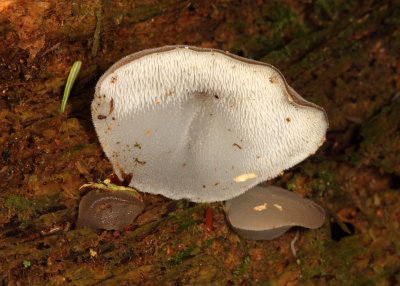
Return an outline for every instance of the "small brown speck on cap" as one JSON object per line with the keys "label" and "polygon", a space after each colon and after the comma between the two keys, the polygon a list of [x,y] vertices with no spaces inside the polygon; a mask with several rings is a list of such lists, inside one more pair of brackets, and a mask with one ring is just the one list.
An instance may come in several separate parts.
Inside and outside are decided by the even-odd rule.
{"label": "small brown speck on cap", "polygon": [[109,114],[111,114],[114,110],[114,101],[112,97],[109,104],[110,104]]}
{"label": "small brown speck on cap", "polygon": [[269,78],[270,83],[276,84],[277,83],[278,83],[277,75],[276,74],[272,76]]}

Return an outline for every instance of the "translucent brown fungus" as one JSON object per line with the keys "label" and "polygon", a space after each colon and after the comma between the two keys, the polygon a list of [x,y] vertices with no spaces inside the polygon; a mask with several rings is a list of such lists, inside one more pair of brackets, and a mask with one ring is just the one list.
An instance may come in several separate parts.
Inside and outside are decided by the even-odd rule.
{"label": "translucent brown fungus", "polygon": [[245,193],[233,199],[226,201],[225,206],[227,218],[234,230],[241,236],[245,238],[259,240],[268,240],[273,239],[281,235],[294,226],[299,226],[312,229],[319,228],[324,223],[325,215],[325,210],[312,201],[304,198],[297,194],[279,187],[272,186],[264,187],[256,186]]}

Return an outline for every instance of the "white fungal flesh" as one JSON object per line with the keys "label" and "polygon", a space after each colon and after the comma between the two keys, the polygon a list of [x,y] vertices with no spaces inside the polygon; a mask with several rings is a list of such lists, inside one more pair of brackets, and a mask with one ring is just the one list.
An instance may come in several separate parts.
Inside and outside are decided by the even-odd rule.
{"label": "white fungal flesh", "polygon": [[130,185],[141,191],[162,195],[174,199],[186,198],[198,202],[208,202],[226,200],[239,195],[258,183],[277,176],[282,171],[298,163],[317,150],[325,135],[328,124],[324,110],[303,100],[288,87],[284,79],[276,69],[268,65],[228,55],[220,51],[178,46],[162,48],[131,55],[117,63],[100,79],[92,105],[92,116],[100,142],[116,173],[121,177],[122,172],[134,174]]}

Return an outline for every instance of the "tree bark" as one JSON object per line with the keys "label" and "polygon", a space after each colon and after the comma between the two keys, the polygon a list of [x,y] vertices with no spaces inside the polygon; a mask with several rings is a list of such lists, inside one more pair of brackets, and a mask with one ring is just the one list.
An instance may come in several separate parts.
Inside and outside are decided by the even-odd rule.
{"label": "tree bark", "polygon": [[[399,282],[400,164],[400,2],[387,0],[347,1],[320,0],[312,1],[177,1],[173,0],[109,1],[28,1],[9,0],[0,2],[0,180],[0,284],[64,284],[81,285],[125,283],[147,285],[211,284],[216,285],[269,283],[274,285],[323,284],[341,285],[375,283],[384,285]],[[273,241],[253,241],[241,239],[227,225],[221,203],[193,204],[186,201],[175,202],[160,196],[144,194],[145,210],[132,227],[121,231],[98,231],[75,228],[79,200],[86,192],[78,188],[85,183],[105,179],[113,170],[103,154],[91,122],[89,107],[97,79],[112,63],[126,55],[143,49],[173,44],[183,44],[216,48],[273,64],[283,72],[289,84],[308,100],[326,108],[330,124],[326,143],[315,155],[271,182],[312,198],[327,210],[327,221],[321,229],[301,231],[295,246],[298,256],[294,258],[290,248],[296,229]],[[71,66],[79,59],[83,65],[63,115],[60,111],[62,93]],[[212,233],[206,230],[204,215],[208,207],[213,207],[214,227]]]}

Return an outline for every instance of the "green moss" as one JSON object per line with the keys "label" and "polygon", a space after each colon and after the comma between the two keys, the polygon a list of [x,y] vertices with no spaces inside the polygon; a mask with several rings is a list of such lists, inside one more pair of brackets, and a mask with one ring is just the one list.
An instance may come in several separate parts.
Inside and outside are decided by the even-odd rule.
{"label": "green moss", "polygon": [[400,101],[396,102],[396,103],[386,107],[378,114],[365,123],[361,131],[361,136],[363,139],[360,145],[360,149],[357,155],[360,157],[360,161],[372,162],[372,164],[383,169],[384,171],[398,175],[400,175],[400,132],[399,128],[400,124]]}
{"label": "green moss", "polygon": [[317,177],[317,178],[311,181],[308,185],[309,186],[313,188],[318,190],[320,195],[322,196],[326,191],[330,189],[337,190],[338,186],[336,182],[333,174],[331,173],[326,169],[320,169],[322,170],[318,170]]}
{"label": "green moss", "polygon": [[231,24],[231,27],[236,30],[241,31],[243,32],[248,26],[244,21],[239,19],[239,20]]}
{"label": "green moss", "polygon": [[286,184],[286,188],[289,190],[294,190],[296,186],[296,182],[299,177],[299,174],[297,174],[293,176]]}
{"label": "green moss", "polygon": [[27,210],[31,208],[31,202],[22,196],[20,195],[11,195],[5,199],[5,206],[9,208],[15,208],[19,210]]}
{"label": "green moss", "polygon": [[93,272],[86,268],[77,267],[74,271],[67,272],[65,276],[74,284],[72,285],[78,285],[78,286],[82,285],[87,285],[91,282],[93,282],[94,274]]}
{"label": "green moss", "polygon": [[65,233],[66,238],[72,243],[69,245],[69,249],[74,253],[79,253],[81,254],[87,252],[90,247],[94,247],[98,244],[98,240],[99,236],[97,234],[95,230],[89,229],[80,229],[76,230],[71,230]]}
{"label": "green moss", "polygon": [[[319,256],[323,253],[326,251],[326,236],[324,232],[320,230],[308,230],[306,234],[306,247],[308,251],[311,251]],[[320,259],[319,257],[317,258]]]}
{"label": "green moss", "polygon": [[187,247],[183,250],[181,252],[177,253],[173,259],[173,263],[175,264],[179,264],[180,263],[186,258],[191,255],[192,251],[197,247],[195,244],[193,244]]}
{"label": "green moss", "polygon": [[349,10],[357,4],[357,2],[353,0],[317,0],[313,2],[313,14],[319,25],[325,25],[332,22],[333,19],[337,19],[340,14],[344,12]]}
{"label": "green moss", "polygon": [[322,18],[321,16],[324,14],[328,15],[331,20],[333,17],[330,4],[328,0],[316,0],[318,1],[314,1],[314,14],[318,16],[316,17]]}
{"label": "green moss", "polygon": [[[393,282],[397,286],[399,282],[400,284],[400,277],[399,273],[400,265],[399,263],[379,273],[372,277],[365,277],[361,275],[361,276],[357,277],[356,281],[355,281],[354,285],[360,286],[364,286],[387,285],[387,278],[392,277],[394,277],[395,282],[393,279],[388,280]],[[382,280],[382,283],[378,283],[381,282]]]}
{"label": "green moss", "polygon": [[124,9],[115,9],[115,1],[105,1],[103,8],[108,11],[104,19],[105,25],[108,23],[120,24],[123,20],[124,24],[130,24],[142,21],[156,16],[162,13],[165,13],[170,10],[176,9],[175,5],[185,5],[184,3],[180,3],[175,0],[165,0],[161,1],[158,1],[154,3],[150,3],[139,5],[134,3],[126,5]]}
{"label": "green moss", "polygon": [[60,129],[61,132],[71,132],[75,130],[79,130],[83,128],[82,127],[78,119],[76,118],[68,118],[67,120],[62,122],[62,125]]}
{"label": "green moss", "polygon": [[233,277],[232,275],[232,280],[234,281],[241,277],[244,273],[248,266],[250,261],[250,256],[245,256],[242,262],[241,263],[234,272]]}
{"label": "green moss", "polygon": [[283,2],[272,2],[266,11],[264,15],[265,19],[268,21],[263,23],[268,26],[276,32],[274,33],[282,35],[283,30],[294,23],[296,18],[296,14]]}
{"label": "green moss", "polygon": [[300,25],[296,24],[298,16],[284,3],[280,2],[272,2],[262,14],[256,21],[260,25],[268,27],[268,37],[260,37],[256,40],[264,45],[266,50],[269,51],[284,47],[285,39],[285,35],[294,32]]}
{"label": "green moss", "polygon": [[[55,194],[57,195],[42,196],[29,200],[20,195],[12,195],[4,199],[4,205],[7,212],[7,218],[3,223],[9,222],[12,217],[13,219],[13,224],[21,231],[34,229],[39,227],[46,228],[51,228],[58,217],[61,220],[67,218],[65,216],[75,212],[61,212],[59,217],[56,209],[63,209],[66,207],[60,204],[59,198],[59,193]],[[48,212],[51,211],[53,212],[47,216],[47,220],[45,219],[46,215],[40,216],[43,214]],[[62,219],[60,215],[64,215]]]}
{"label": "green moss", "polygon": [[223,236],[219,236],[217,237],[213,237],[206,240],[201,246],[201,250],[205,250],[205,249],[209,248],[209,247],[212,243],[216,241],[223,242],[225,241],[225,238]]}
{"label": "green moss", "polygon": [[95,29],[96,25],[96,19],[94,11],[99,8],[99,4],[95,1],[88,2],[83,2],[77,3],[71,2],[71,9],[72,15],[66,19],[63,23],[61,32],[65,35],[70,39],[76,39],[81,38],[86,36],[89,37],[93,34],[93,30]]}
{"label": "green moss", "polygon": [[178,220],[181,221],[190,216],[195,212],[204,212],[207,206],[210,206],[207,204],[197,204],[191,207],[187,207],[189,206],[189,201],[185,200],[181,200],[177,202],[177,205],[180,210],[184,209],[183,211],[177,212],[172,212],[168,214],[169,220],[170,222],[174,222]]}
{"label": "green moss", "polygon": [[[234,35],[229,48],[233,53],[242,53],[245,57],[258,59],[262,56],[273,51],[285,48],[290,38],[297,36],[304,35],[307,29],[305,25],[301,24],[299,16],[287,4],[280,2],[271,2],[271,3],[263,7],[261,11],[255,14],[255,19],[256,25],[251,24],[240,19],[240,18],[231,24],[232,35]],[[249,33],[245,30],[250,27],[253,31],[254,27],[256,29],[256,33]],[[290,53],[293,51],[288,51],[286,52]]]}
{"label": "green moss", "polygon": [[[107,280],[108,281],[104,284],[111,285],[136,285],[137,281],[138,281],[145,275],[149,275],[153,270],[154,272],[154,265],[143,265],[133,269],[129,267],[125,267],[124,271],[119,271],[117,272],[122,272],[122,274],[112,275],[112,278]],[[127,282],[132,280],[132,284]]]}
{"label": "green moss", "polygon": [[[49,277],[51,284],[146,284],[157,283],[161,285],[218,285],[234,284],[266,284],[275,276],[277,285],[297,283],[300,274],[305,284],[356,285],[388,285],[400,282],[398,256],[398,189],[389,198],[379,195],[381,203],[373,202],[368,187],[368,176],[363,177],[363,166],[379,168],[384,176],[376,176],[393,187],[397,186],[395,174],[400,160],[398,127],[399,122],[392,105],[380,110],[396,92],[393,51],[400,46],[400,39],[395,30],[399,22],[399,10],[387,1],[366,1],[362,6],[351,8],[360,1],[330,0],[301,1],[293,8],[289,4],[268,2],[264,11],[250,11],[250,0],[245,0],[240,7],[232,5],[227,15],[220,7],[229,3],[215,4],[217,12],[199,3],[194,16],[209,15],[217,45],[224,37],[246,56],[257,58],[267,53],[266,61],[279,66],[289,81],[309,100],[325,107],[329,114],[331,125],[329,147],[321,151],[331,157],[314,156],[293,170],[300,173],[287,182],[287,188],[293,189],[298,175],[306,193],[310,187],[324,195],[325,205],[337,211],[345,206],[356,207],[360,196],[362,209],[354,216],[356,235],[343,238],[339,242],[331,241],[329,223],[316,230],[302,230],[296,246],[300,266],[290,253],[290,234],[273,241],[247,241],[236,237],[223,222],[223,213],[216,214],[215,231],[208,233],[197,223],[208,205],[193,205],[184,200],[178,203],[150,198],[147,210],[152,211],[154,206],[163,208],[153,216],[145,212],[146,221],[132,230],[120,232],[117,238],[110,231],[73,230],[79,198],[79,182],[85,179],[74,166],[76,159],[88,161],[88,171],[95,177],[107,173],[103,168],[105,160],[98,143],[85,144],[96,139],[85,114],[89,92],[83,97],[72,97],[78,107],[74,112],[80,120],[64,121],[62,129],[54,118],[58,113],[58,105],[52,104],[33,112],[29,108],[35,101],[22,101],[21,115],[6,115],[5,120],[11,120],[16,130],[26,127],[34,141],[44,137],[52,143],[55,135],[63,144],[47,154],[42,154],[32,169],[25,169],[25,161],[14,162],[12,156],[2,175],[10,172],[10,181],[20,174],[26,177],[23,182],[12,182],[1,199],[0,221],[4,229],[0,257],[6,257],[0,267],[0,281],[19,281],[40,285]],[[107,57],[98,70],[95,63],[88,63],[87,75],[92,78],[122,52],[150,45],[145,37],[129,37],[132,31],[151,32],[150,21],[133,25],[155,15],[161,15],[155,22],[175,23],[177,15],[182,16],[176,25],[193,25],[192,14],[186,15],[187,2],[163,1],[159,4],[123,2],[120,6],[109,0],[97,1],[87,4],[74,4],[72,15],[58,15],[70,34],[65,39],[85,44],[96,30],[95,11],[102,10],[106,18],[102,23],[102,43],[106,47],[115,43],[122,48]],[[42,83],[33,75],[32,91],[42,94],[50,90],[56,95],[65,82],[52,71],[41,71],[46,82]],[[348,114],[365,121],[357,125],[347,138],[348,125],[345,118]],[[338,155],[349,144],[348,155],[357,166],[353,168]],[[69,225],[56,233],[40,234],[58,226],[59,222]],[[197,43],[210,31],[207,25],[198,31]],[[61,38],[60,50],[73,55],[77,46],[70,51]],[[58,41],[57,32],[47,45],[42,52]],[[6,92],[9,97],[19,92],[16,85]],[[343,187],[341,192],[325,192],[338,186],[337,180]],[[44,53],[44,62],[52,63],[51,53]],[[384,217],[377,218],[376,210],[383,208]],[[29,196],[20,196],[26,185],[29,189]],[[83,52],[88,57],[91,46],[90,41]],[[227,25],[217,24],[226,16]],[[90,247],[98,253],[90,257]],[[45,66],[37,65],[38,70],[46,70]],[[47,199],[38,198],[39,194],[46,195]],[[47,195],[59,192],[59,197]],[[282,283],[281,277],[291,278]],[[120,42],[119,33],[126,39]],[[227,250],[234,250],[229,258]],[[24,269],[24,262],[32,265]],[[377,46],[378,52],[371,52]],[[99,154],[96,160],[92,154]]]}
{"label": "green moss", "polygon": [[181,233],[184,230],[188,229],[190,226],[201,223],[201,220],[198,220],[192,217],[191,217],[187,220],[183,221],[177,230],[177,233]]}
{"label": "green moss", "polygon": [[[320,162],[316,161],[307,161],[300,165],[301,173],[310,179],[306,183],[306,187],[318,192],[318,195],[321,196],[328,190],[332,190],[336,193],[339,189],[339,185],[336,179],[336,173],[340,171],[340,169],[335,161],[327,160],[320,160]],[[294,188],[296,183],[296,179],[301,175],[295,175],[292,179],[288,181],[287,186],[288,187]]]}
{"label": "green moss", "polygon": [[[304,36],[300,36],[292,41],[284,44],[276,45],[270,50],[268,54],[261,59],[262,61],[270,63],[275,65],[279,65],[288,61],[293,60],[296,55],[300,55],[304,54],[312,47],[321,43],[328,32],[328,30],[322,30],[314,33],[310,33]],[[303,31],[308,30],[305,25],[301,25]],[[308,62],[306,61],[299,61],[302,62]]]}
{"label": "green moss", "polygon": [[[177,284],[186,285],[226,285],[226,281],[224,278],[223,273],[224,269],[219,262],[212,257],[203,253],[198,253],[197,255],[190,259],[185,260],[181,263],[170,268],[167,271],[164,275],[164,280],[162,285],[179,285]],[[165,283],[170,280],[170,283]],[[193,271],[194,268],[197,271]]]}
{"label": "green moss", "polygon": [[[355,235],[353,236],[349,236],[342,239],[338,242],[330,242],[324,243],[324,246],[314,251],[312,246],[308,248],[307,254],[303,253],[298,257],[302,261],[316,261],[310,265],[306,264],[302,264],[302,276],[300,281],[303,282],[309,281],[315,277],[330,275],[334,276],[337,282],[341,285],[351,285],[361,274],[359,267],[353,267],[359,259],[370,256],[366,250],[363,243],[363,239],[368,238],[364,235]],[[312,253],[318,254],[314,256]]]}

